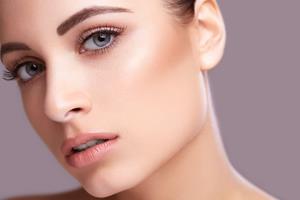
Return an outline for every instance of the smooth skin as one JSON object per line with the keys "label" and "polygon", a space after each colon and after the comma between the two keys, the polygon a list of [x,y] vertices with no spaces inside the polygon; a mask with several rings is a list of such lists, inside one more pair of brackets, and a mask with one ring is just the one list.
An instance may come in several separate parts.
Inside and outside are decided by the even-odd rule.
{"label": "smooth skin", "polygon": [[[21,197],[16,199],[97,199],[130,200],[227,200],[243,199],[260,200],[275,199],[268,194],[244,179],[230,164],[222,143],[212,104],[207,72],[216,66],[222,58],[226,39],[225,28],[220,10],[215,0],[197,0],[194,8],[195,14],[190,23],[183,25],[163,6],[163,0],[142,1],[138,0],[37,0],[25,1],[17,0],[0,0],[0,43],[17,42],[26,44],[29,48],[5,53],[1,61],[10,71],[16,61],[31,56],[30,62],[44,64],[45,69],[34,75],[31,80],[25,83],[18,79],[18,83],[25,111],[32,126],[64,169],[80,182],[82,188],[59,194],[31,197]],[[115,149],[104,160],[83,168],[75,168],[67,164],[61,151],[60,147],[64,139],[91,132],[117,132],[120,137]],[[92,27],[100,27],[104,25],[126,27],[113,46],[103,53],[93,54],[93,49],[82,53],[77,49],[79,35]],[[78,11],[93,6],[116,6],[128,9],[132,12],[108,13],[91,17],[79,23],[62,35],[58,34],[57,27],[64,21]]]}

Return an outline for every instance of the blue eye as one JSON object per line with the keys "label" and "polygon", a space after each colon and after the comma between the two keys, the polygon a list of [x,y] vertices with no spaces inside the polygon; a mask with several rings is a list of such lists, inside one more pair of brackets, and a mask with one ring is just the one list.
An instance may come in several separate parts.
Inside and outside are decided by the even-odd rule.
{"label": "blue eye", "polygon": [[14,69],[12,70],[4,70],[3,76],[2,78],[7,81],[14,80],[17,78],[18,78],[24,83],[30,80],[36,76],[38,74],[45,70],[45,65],[39,62],[29,61],[17,61],[13,66]]}
{"label": "blue eye", "polygon": [[79,40],[80,46],[79,52],[81,53],[88,52],[97,52],[95,53],[101,52],[101,53],[107,50],[111,47],[112,47],[115,42],[116,41],[118,36],[124,31],[125,27],[114,27],[105,26],[101,27],[97,27],[89,30],[83,33]]}
{"label": "blue eye", "polygon": [[23,63],[17,66],[16,71],[17,76],[23,81],[25,82],[31,79],[39,73],[43,71],[45,67],[44,66],[43,64],[35,63],[29,61],[24,63]]}
{"label": "blue eye", "polygon": [[110,45],[113,40],[115,36],[109,33],[103,33],[99,32],[94,34],[93,34],[84,42],[83,47],[86,50],[94,50],[102,48],[105,48]]}
{"label": "blue eye", "polygon": [[[105,53],[116,44],[120,35],[125,31],[127,27],[125,26],[118,27],[114,26],[104,25],[106,26],[94,27],[87,30],[79,36],[78,45],[79,49],[77,49],[80,54],[85,52],[95,54],[101,53]],[[13,71],[7,70],[3,70],[3,80],[13,80],[19,77],[21,81],[26,82],[31,79],[38,74],[45,70],[45,65],[39,62],[28,61],[22,62],[17,62],[21,64],[15,64],[12,66],[16,66]]]}

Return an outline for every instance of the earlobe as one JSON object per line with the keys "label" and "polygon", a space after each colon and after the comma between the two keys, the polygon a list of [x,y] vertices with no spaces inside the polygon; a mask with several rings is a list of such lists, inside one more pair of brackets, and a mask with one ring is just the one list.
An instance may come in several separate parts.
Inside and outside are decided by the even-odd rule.
{"label": "earlobe", "polygon": [[195,15],[194,16],[194,27],[196,31],[194,32],[194,36],[196,48],[197,56],[200,60],[199,59],[201,70],[208,70],[216,66],[220,61],[223,56],[225,46],[226,34],[225,27],[221,13],[216,0],[196,0],[194,10]]}

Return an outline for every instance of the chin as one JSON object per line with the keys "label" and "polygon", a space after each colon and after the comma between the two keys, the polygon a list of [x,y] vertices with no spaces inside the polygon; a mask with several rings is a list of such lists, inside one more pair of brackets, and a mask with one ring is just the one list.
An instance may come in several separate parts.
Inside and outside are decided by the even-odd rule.
{"label": "chin", "polygon": [[119,168],[112,169],[104,168],[99,169],[88,176],[84,177],[84,179],[80,181],[81,185],[86,192],[95,197],[99,198],[103,198],[108,197],[129,189],[133,188],[142,182],[146,177],[147,173],[136,165],[137,166],[131,166]]}

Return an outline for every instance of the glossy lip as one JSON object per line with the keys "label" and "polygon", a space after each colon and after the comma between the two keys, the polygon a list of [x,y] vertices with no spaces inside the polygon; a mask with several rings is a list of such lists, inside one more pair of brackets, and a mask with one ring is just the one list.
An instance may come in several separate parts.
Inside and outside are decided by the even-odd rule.
{"label": "glossy lip", "polygon": [[116,144],[118,140],[118,136],[114,139],[110,139],[103,143],[97,144],[83,151],[71,154],[70,156],[66,156],[65,159],[68,164],[73,167],[79,169],[90,165],[94,163],[97,163],[101,161],[103,162],[103,159],[108,156],[111,151],[116,147],[115,142]]}
{"label": "glossy lip", "polygon": [[61,151],[66,158],[72,154],[72,148],[76,146],[80,145],[94,139],[115,139],[120,136],[114,133],[81,133],[77,136],[73,138],[66,139],[61,146]]}

